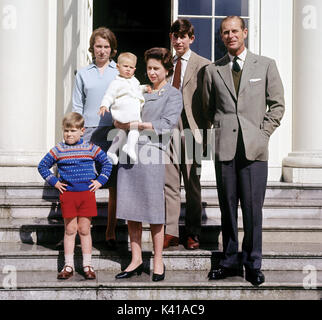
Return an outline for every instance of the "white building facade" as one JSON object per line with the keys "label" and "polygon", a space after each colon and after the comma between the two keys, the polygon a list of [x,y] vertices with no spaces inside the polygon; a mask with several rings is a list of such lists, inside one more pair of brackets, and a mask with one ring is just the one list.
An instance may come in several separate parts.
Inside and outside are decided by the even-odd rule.
{"label": "white building facade", "polygon": [[[18,182],[29,183],[42,181],[37,171],[38,162],[49,149],[61,139],[61,121],[64,113],[71,110],[71,99],[74,80],[74,71],[89,63],[88,42],[93,26],[93,11],[95,7],[95,0],[0,0],[0,39],[1,43],[0,62],[0,181],[4,183]],[[322,55],[322,1],[315,0],[171,0],[171,22],[180,17],[189,18],[196,27],[196,40],[192,49],[214,61],[221,53],[216,34],[221,19],[227,15],[240,15],[245,18],[249,31],[248,48],[255,53],[276,59],[285,90],[286,112],[281,124],[270,140],[269,180],[299,183],[322,183],[322,138],[320,122],[322,118],[322,93],[318,78],[322,73],[322,64],[319,59]],[[203,161],[202,180],[215,180],[212,161]]]}

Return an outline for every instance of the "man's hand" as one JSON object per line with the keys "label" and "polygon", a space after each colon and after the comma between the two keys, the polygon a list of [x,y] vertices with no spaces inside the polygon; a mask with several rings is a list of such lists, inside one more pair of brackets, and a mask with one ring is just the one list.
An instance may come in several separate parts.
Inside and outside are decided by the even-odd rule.
{"label": "man's hand", "polygon": [[100,183],[96,180],[91,180],[92,184],[90,185],[89,186],[91,192],[94,192],[98,190],[102,185],[101,183]]}

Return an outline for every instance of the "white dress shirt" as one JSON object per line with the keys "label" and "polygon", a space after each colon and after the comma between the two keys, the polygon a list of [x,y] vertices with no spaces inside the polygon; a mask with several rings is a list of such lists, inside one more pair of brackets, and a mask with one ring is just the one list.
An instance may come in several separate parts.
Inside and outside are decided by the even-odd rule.
{"label": "white dress shirt", "polygon": [[[242,53],[238,55],[237,63],[238,63],[242,71],[244,65],[247,53],[247,49],[245,48]],[[230,60],[230,66],[232,70],[233,64],[233,60],[235,56],[231,55],[228,51],[228,53]]]}

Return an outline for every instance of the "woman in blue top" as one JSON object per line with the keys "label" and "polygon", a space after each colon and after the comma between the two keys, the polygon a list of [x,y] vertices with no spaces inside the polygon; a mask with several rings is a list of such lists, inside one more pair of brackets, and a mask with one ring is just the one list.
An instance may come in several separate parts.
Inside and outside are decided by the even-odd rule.
{"label": "woman in blue top", "polygon": [[[102,151],[107,151],[112,141],[107,141],[108,132],[113,128],[112,118],[110,113],[105,113],[103,117],[98,115],[100,104],[105,93],[112,80],[118,75],[116,64],[112,59],[116,55],[117,49],[117,41],[113,32],[107,28],[102,27],[93,31],[90,40],[90,44],[89,51],[92,55],[93,61],[90,65],[83,68],[77,72],[75,82],[73,94],[73,106],[72,111],[83,115],[85,122],[85,128],[84,141],[89,141],[101,147]],[[115,238],[116,216],[116,167],[113,165],[113,170],[107,186],[109,188],[108,217],[106,236],[107,245],[109,249],[115,249],[116,245]]]}

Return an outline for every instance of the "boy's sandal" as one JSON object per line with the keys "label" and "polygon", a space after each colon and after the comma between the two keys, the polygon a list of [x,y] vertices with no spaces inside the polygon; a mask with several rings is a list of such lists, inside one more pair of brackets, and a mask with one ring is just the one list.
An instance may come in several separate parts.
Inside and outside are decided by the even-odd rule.
{"label": "boy's sandal", "polygon": [[58,273],[57,279],[64,280],[66,280],[73,276],[73,268],[71,266],[65,265],[63,269],[60,273]]}
{"label": "boy's sandal", "polygon": [[88,280],[92,280],[96,279],[96,276],[94,270],[92,266],[85,266],[83,269],[85,278]]}

